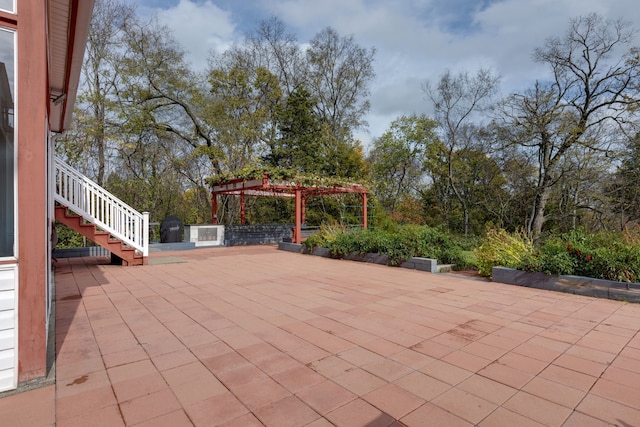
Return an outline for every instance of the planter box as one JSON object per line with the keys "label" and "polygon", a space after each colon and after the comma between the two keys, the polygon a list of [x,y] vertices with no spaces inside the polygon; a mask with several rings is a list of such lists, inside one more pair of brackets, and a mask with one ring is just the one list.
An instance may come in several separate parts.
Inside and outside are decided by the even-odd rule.
{"label": "planter box", "polygon": [[494,267],[492,270],[492,278],[494,282],[563,292],[581,295],[640,303],[640,284],[636,283],[629,283],[575,276],[565,275],[558,276],[541,273],[533,273],[502,267]]}

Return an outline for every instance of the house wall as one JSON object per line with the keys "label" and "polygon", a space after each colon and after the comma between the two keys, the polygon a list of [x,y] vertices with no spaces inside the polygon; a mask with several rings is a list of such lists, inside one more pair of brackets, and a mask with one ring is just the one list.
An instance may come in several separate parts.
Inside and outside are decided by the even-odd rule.
{"label": "house wall", "polygon": [[[0,0],[0,118],[0,392],[29,384],[38,383],[47,375],[47,351],[48,323],[52,297],[51,238],[53,211],[52,186],[52,144],[49,131],[62,132],[69,126],[77,87],[93,4],[93,0]],[[7,38],[1,35],[8,32],[14,41],[15,57],[11,59]],[[54,94],[61,102],[53,102]]]}
{"label": "house wall", "polygon": [[16,368],[17,360],[17,351],[16,347],[17,335],[16,323],[17,315],[17,297],[16,288],[17,266],[8,264],[0,264],[0,391],[3,391],[15,388],[17,384]]}
{"label": "house wall", "polygon": [[17,114],[17,200],[18,308],[18,355],[19,359],[18,374],[18,383],[23,384],[45,376],[47,367],[46,358],[46,299],[48,271],[51,265],[47,255],[49,240],[48,231],[47,183],[48,129],[48,116],[47,43],[46,32],[47,26],[46,1],[18,1],[18,33]]}

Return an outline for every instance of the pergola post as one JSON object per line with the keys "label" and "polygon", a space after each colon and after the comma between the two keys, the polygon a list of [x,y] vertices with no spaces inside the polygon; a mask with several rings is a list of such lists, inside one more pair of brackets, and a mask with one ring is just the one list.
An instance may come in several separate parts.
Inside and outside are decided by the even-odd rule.
{"label": "pergola post", "polygon": [[302,197],[301,200],[301,222],[302,224],[306,223],[306,201],[307,201],[306,197]]}
{"label": "pergola post", "polygon": [[241,207],[240,205],[241,210],[240,215],[241,213],[240,221],[241,225],[245,225],[245,194],[243,190],[240,194],[240,199]]}
{"label": "pergola post", "polygon": [[295,191],[295,230],[294,243],[301,244],[301,234],[302,212],[302,199],[301,190],[297,189]]}
{"label": "pergola post", "polygon": [[368,224],[367,223],[368,219],[367,204],[368,204],[367,199],[367,193],[362,193],[362,216],[363,214],[362,223],[362,227],[363,229],[367,229]]}
{"label": "pergola post", "polygon": [[212,195],[212,208],[211,212],[212,216],[212,224],[218,224],[217,217],[217,195],[218,194],[214,193]]}

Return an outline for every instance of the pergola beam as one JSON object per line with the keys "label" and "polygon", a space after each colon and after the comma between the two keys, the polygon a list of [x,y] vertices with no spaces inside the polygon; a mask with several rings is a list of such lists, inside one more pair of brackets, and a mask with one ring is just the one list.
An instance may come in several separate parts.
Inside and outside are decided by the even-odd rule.
{"label": "pergola beam", "polygon": [[301,231],[302,225],[306,220],[306,201],[311,197],[335,194],[360,194],[362,199],[362,227],[367,229],[367,199],[368,189],[358,184],[336,185],[329,186],[317,185],[310,185],[306,186],[295,182],[271,182],[266,172],[260,180],[256,178],[248,180],[239,178],[223,184],[217,184],[212,187],[212,222],[217,225],[217,196],[223,194],[241,196],[241,224],[245,224],[245,196],[295,198],[295,218],[294,243],[301,243]]}

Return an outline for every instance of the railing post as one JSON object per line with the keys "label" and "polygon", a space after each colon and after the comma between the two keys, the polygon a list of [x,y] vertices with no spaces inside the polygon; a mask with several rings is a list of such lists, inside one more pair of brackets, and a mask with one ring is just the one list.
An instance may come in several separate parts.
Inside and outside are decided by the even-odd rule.
{"label": "railing post", "polygon": [[143,231],[143,256],[147,258],[149,251],[149,212],[143,212],[143,225],[142,223]]}

